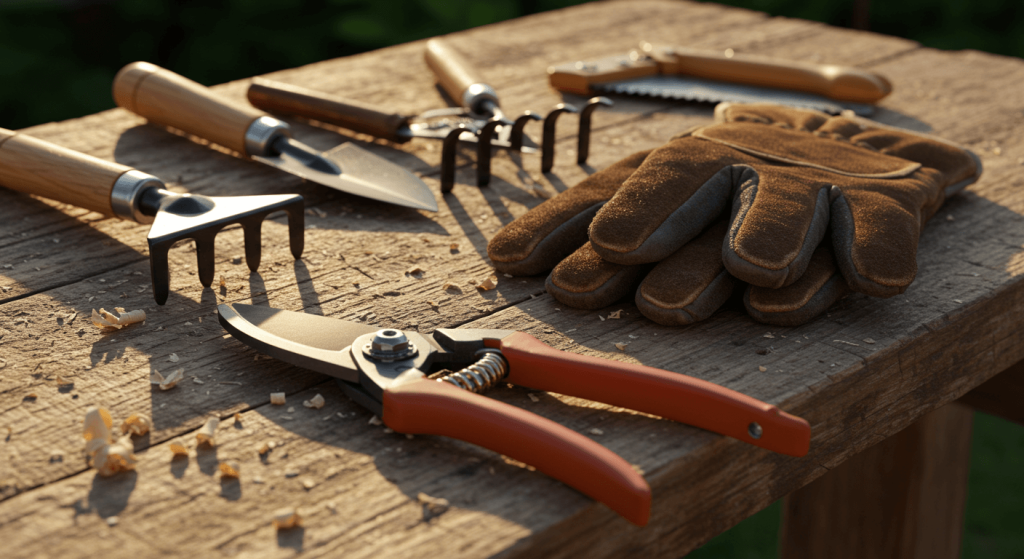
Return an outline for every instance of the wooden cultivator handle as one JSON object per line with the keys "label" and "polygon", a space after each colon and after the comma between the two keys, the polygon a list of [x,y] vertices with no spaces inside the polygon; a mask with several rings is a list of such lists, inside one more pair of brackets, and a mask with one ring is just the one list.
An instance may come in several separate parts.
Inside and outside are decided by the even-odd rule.
{"label": "wooden cultivator handle", "polygon": [[246,148],[245,136],[251,124],[257,119],[268,115],[256,109],[239,104],[218,95],[208,88],[173,72],[147,62],[134,62],[124,67],[115,77],[113,85],[113,94],[116,104],[154,122],[190,133],[243,154],[250,155]]}
{"label": "wooden cultivator handle", "polygon": [[115,215],[111,202],[111,193],[118,178],[133,168],[100,159],[21,134],[0,128],[0,186],[70,204],[110,216]]}
{"label": "wooden cultivator handle", "polygon": [[427,42],[425,53],[425,61],[437,77],[444,90],[457,102],[471,111],[481,114],[488,112],[482,105],[485,101],[490,101],[497,107],[498,100],[495,92],[459,53],[439,39],[432,39]]}
{"label": "wooden cultivator handle", "polygon": [[389,113],[369,104],[328,95],[292,85],[259,78],[255,78],[250,86],[247,95],[248,99],[255,107],[278,114],[295,115],[331,124],[354,131],[368,134],[397,143],[403,143],[411,140],[411,135],[401,136],[398,131],[407,124],[411,117],[395,113]]}

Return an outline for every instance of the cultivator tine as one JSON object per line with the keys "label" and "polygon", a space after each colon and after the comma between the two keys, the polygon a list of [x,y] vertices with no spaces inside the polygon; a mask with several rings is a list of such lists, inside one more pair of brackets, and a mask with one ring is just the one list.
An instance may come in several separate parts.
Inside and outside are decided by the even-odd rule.
{"label": "cultivator tine", "polygon": [[592,113],[599,107],[603,106],[610,107],[614,104],[611,100],[605,97],[592,97],[580,113],[579,122],[578,147],[577,151],[578,155],[577,160],[577,165],[584,165],[588,159],[591,128],[591,121]]}
{"label": "cultivator tine", "polygon": [[259,266],[261,259],[261,235],[262,223],[265,216],[256,216],[256,218],[242,222],[242,226],[244,235],[244,247],[246,263],[251,272],[256,272]]}
{"label": "cultivator tine", "polygon": [[491,145],[492,140],[496,127],[504,122],[503,118],[499,116],[495,116],[490,119],[487,122],[480,130],[477,148],[477,185],[482,187],[487,185],[490,180],[490,167],[492,146]]}
{"label": "cultivator tine", "polygon": [[531,111],[525,111],[522,115],[517,118],[514,123],[509,137],[510,149],[514,151],[521,151],[523,146],[524,138],[524,129],[526,124],[531,121],[539,121],[544,118]]}
{"label": "cultivator tine", "polygon": [[211,286],[214,278],[215,266],[215,254],[214,237],[216,232],[211,233],[204,231],[201,235],[197,235],[194,239],[195,243],[198,263],[198,273],[201,285],[207,288]]}
{"label": "cultivator tine", "polygon": [[[289,236],[290,251],[296,260],[300,258],[304,249],[304,204],[301,198],[297,201],[285,206],[285,210],[288,218]],[[257,256],[257,263],[259,259]]]}
{"label": "cultivator tine", "polygon": [[542,173],[547,173],[553,168],[554,160],[555,136],[556,121],[562,113],[579,113],[578,109],[571,105],[560,103],[544,118],[542,145]]}
{"label": "cultivator tine", "polygon": [[460,123],[452,130],[448,134],[443,141],[442,149],[441,174],[441,189],[442,193],[449,193],[453,188],[455,179],[456,153],[459,137],[466,128],[464,124]]}
{"label": "cultivator tine", "polygon": [[149,251],[150,255],[151,273],[154,297],[158,305],[162,305],[166,303],[169,295],[169,276],[168,253],[169,245],[156,245],[150,244]]}

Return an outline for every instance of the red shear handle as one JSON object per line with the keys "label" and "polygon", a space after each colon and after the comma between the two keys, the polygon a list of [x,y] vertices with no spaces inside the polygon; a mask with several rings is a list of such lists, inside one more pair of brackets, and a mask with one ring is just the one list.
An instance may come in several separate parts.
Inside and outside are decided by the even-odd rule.
{"label": "red shear handle", "polygon": [[400,433],[442,435],[473,443],[523,462],[601,502],[636,525],[643,526],[648,522],[651,498],[650,488],[642,477],[621,457],[586,437],[552,421],[512,406],[458,388],[450,384],[424,379],[393,385],[384,392],[382,420],[388,427]]}
{"label": "red shear handle", "polygon": [[508,383],[587,399],[656,415],[726,435],[777,452],[795,456],[806,455],[810,443],[810,426],[804,419],[780,411],[776,407],[726,388],[695,378],[654,368],[565,352],[552,348],[526,333],[517,332],[500,340],[500,349],[510,365]]}

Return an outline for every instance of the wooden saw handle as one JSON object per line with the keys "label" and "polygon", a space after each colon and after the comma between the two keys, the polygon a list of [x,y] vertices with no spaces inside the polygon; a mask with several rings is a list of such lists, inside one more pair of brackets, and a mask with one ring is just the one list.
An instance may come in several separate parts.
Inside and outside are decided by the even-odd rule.
{"label": "wooden saw handle", "polygon": [[147,62],[134,62],[121,69],[114,79],[113,94],[116,104],[154,122],[190,133],[248,156],[245,146],[245,135],[252,122],[266,114],[254,108],[242,105],[218,95],[208,88],[173,72]]}
{"label": "wooden saw handle", "polygon": [[411,117],[395,113],[389,113],[369,104],[328,95],[292,85],[255,77],[246,94],[253,106],[273,113],[299,116],[331,124],[354,131],[368,134],[397,143],[408,142],[412,137],[399,135],[398,131],[407,124]]}
{"label": "wooden saw handle", "polygon": [[0,186],[70,204],[110,216],[115,215],[111,205],[111,192],[118,177],[132,168],[100,159],[41,140],[0,128]]}
{"label": "wooden saw handle", "polygon": [[658,63],[664,75],[679,74],[715,80],[808,92],[841,101],[864,103],[874,103],[892,92],[892,85],[887,79],[879,74],[847,66],[808,63],[735,53],[692,49],[677,47],[660,47],[644,43],[640,48]]}

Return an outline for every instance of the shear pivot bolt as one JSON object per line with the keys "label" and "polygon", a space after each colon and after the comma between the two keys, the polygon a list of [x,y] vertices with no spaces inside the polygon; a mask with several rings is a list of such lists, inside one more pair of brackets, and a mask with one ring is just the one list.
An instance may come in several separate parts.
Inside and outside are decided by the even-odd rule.
{"label": "shear pivot bolt", "polygon": [[417,352],[415,345],[411,343],[402,331],[395,329],[382,329],[375,333],[371,343],[365,345],[363,351],[369,357],[386,362],[399,360],[414,356]]}
{"label": "shear pivot bolt", "polygon": [[760,439],[763,433],[762,427],[756,422],[751,422],[748,427],[748,432],[751,437],[755,439]]}

